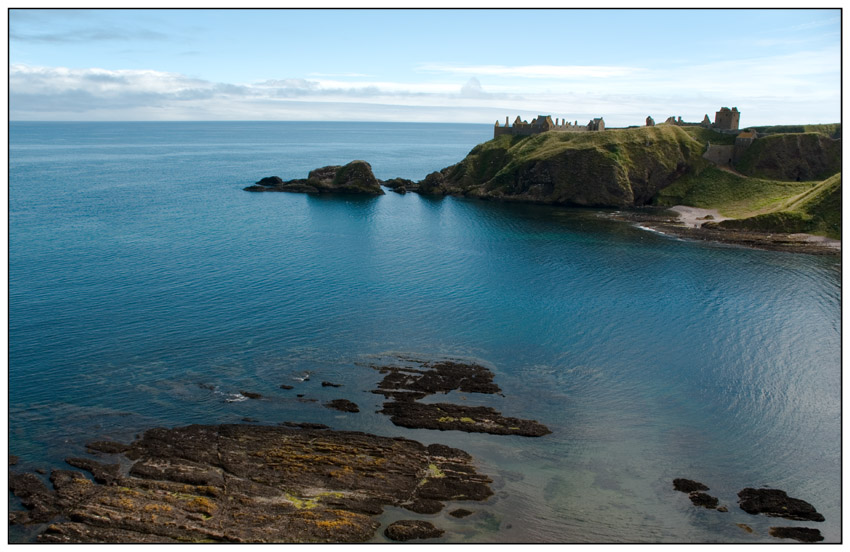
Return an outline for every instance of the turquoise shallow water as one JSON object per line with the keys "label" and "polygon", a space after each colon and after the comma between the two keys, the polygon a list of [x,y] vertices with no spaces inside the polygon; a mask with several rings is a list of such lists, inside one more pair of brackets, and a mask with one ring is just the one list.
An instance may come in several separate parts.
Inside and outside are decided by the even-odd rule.
{"label": "turquoise shallow water", "polygon": [[[457,446],[475,455],[481,470],[493,476],[496,495],[463,521],[436,514],[448,542],[773,542],[766,529],[777,525],[816,525],[830,542],[840,541],[840,267],[838,259],[760,251],[670,239],[609,219],[600,211],[392,194],[368,198],[246,193],[240,189],[264,176],[303,177],[311,168],[365,158],[380,178],[420,178],[457,161],[492,132],[490,125],[316,123],[12,123],[10,128],[9,447],[26,468],[59,466],[92,439],[128,440],[147,427],[194,423],[306,421]],[[367,366],[400,355],[477,361],[491,368],[506,397],[464,395],[468,404],[488,404],[508,415],[538,419],[554,431],[539,439],[403,429],[379,415],[380,397],[370,393],[382,376]],[[745,486],[773,486],[813,503],[827,520],[812,524],[750,516],[737,508],[735,494]],[[729,507],[729,514],[697,509],[671,483],[676,476],[701,480]],[[360,404],[361,414],[343,414],[320,406],[330,398],[347,398]],[[281,384],[292,383],[316,403],[299,402]],[[236,400],[239,389],[263,393],[265,400]],[[12,527],[11,540],[27,540],[32,532]],[[415,515],[390,509],[381,522]],[[293,382],[304,371],[314,372],[309,383]],[[342,388],[321,388],[322,379],[345,384]],[[734,524],[748,523],[755,531],[747,534]]]}

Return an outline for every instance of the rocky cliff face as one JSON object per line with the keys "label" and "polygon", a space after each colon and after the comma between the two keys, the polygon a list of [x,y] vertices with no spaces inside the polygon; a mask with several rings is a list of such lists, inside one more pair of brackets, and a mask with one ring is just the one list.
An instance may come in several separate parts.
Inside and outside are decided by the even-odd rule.
{"label": "rocky cliff face", "polygon": [[428,175],[418,186],[418,193],[434,195],[456,194],[482,198],[589,206],[627,207],[646,204],[661,189],[667,186],[694,166],[706,163],[700,156],[703,146],[678,127],[652,127],[597,133],[548,133],[530,137],[503,136],[478,146],[460,163]]}

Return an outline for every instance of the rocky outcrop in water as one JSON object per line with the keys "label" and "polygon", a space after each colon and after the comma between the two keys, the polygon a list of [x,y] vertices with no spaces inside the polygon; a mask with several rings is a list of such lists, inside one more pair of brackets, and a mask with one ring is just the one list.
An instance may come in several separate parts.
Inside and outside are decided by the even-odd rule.
{"label": "rocky outcrop in water", "polygon": [[774,517],[779,517],[794,520],[822,522],[825,518],[811,504],[803,500],[789,497],[784,490],[764,488],[760,489],[746,488],[738,493],[740,508],[750,514],[763,514]]}
{"label": "rocky outcrop in water", "polygon": [[384,194],[379,181],[374,175],[370,164],[364,161],[356,160],[342,166],[328,166],[312,170],[308,175],[308,179],[297,179],[285,181],[276,176],[266,177],[260,180],[254,185],[244,188],[246,191],[259,192],[271,191],[318,194],[329,193],[376,195]]}
{"label": "rocky outcrop in water", "polygon": [[710,490],[709,487],[699,482],[693,480],[682,478],[678,478],[673,480],[674,489],[681,492],[688,493],[699,491],[705,491]]}
{"label": "rocky outcrop in water", "polygon": [[724,507],[718,507],[719,499],[701,491],[708,491],[709,487],[697,481],[682,478],[678,478],[673,480],[674,490],[686,493],[691,501],[695,506],[702,507],[709,509],[716,509],[722,512],[729,511]]}
{"label": "rocky outcrop in water", "polygon": [[777,538],[791,539],[806,543],[812,543],[825,540],[818,529],[798,527],[772,527],[768,530],[770,535]]}
{"label": "rocky outcrop in water", "polygon": [[194,426],[171,429],[153,428],[127,447],[122,456],[134,462],[128,469],[90,459],[68,459],[70,463],[93,474],[95,482],[79,471],[53,469],[50,479],[53,489],[32,473],[11,473],[9,486],[29,511],[10,513],[11,523],[52,522],[38,537],[39,542],[97,543],[256,542],[359,542],[371,539],[379,524],[374,518],[387,505],[430,514],[439,512],[447,500],[482,500],[492,495],[489,478],[477,473],[468,454],[460,450],[437,444],[426,446],[407,439],[381,437],[355,432],[244,425]]}
{"label": "rocky outcrop in water", "polygon": [[423,403],[417,401],[429,395],[457,390],[470,393],[501,394],[501,389],[493,381],[493,374],[483,366],[446,361],[434,363],[422,363],[423,369],[399,366],[372,366],[386,375],[373,393],[381,394],[393,400],[384,403],[381,412],[389,416],[393,423],[403,427],[442,430],[454,430],[504,435],[541,436],[552,433],[547,427],[536,421],[504,416],[493,408],[482,406],[477,407],[446,403]]}
{"label": "rocky outcrop in water", "polygon": [[335,399],[324,404],[328,408],[329,408],[344,412],[354,413],[358,413],[360,411],[358,405],[350,400],[344,399]]}

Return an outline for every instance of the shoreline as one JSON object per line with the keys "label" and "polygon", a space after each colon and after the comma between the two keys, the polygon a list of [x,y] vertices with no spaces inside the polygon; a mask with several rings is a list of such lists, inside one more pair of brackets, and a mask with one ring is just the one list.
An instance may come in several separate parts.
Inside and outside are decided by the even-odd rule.
{"label": "shoreline", "polygon": [[730,219],[719,214],[716,210],[677,205],[666,209],[654,208],[650,210],[616,211],[610,216],[615,220],[632,223],[641,228],[681,239],[714,242],[764,250],[821,255],[841,255],[841,241],[821,236],[800,233],[790,234],[704,228],[703,224],[707,222],[716,222]]}

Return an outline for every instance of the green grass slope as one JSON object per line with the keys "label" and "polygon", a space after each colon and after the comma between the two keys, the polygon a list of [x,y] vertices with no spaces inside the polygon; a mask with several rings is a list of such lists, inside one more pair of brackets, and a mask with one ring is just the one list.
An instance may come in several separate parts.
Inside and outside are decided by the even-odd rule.
{"label": "green grass slope", "polygon": [[811,189],[817,183],[809,182],[793,182],[749,177],[714,166],[709,166],[702,170],[686,175],[667,188],[660,190],[654,199],[654,204],[661,206],[686,205],[701,208],[716,209],[724,216],[736,218],[749,217],[773,211],[784,205],[787,201]]}
{"label": "green grass slope", "polygon": [[723,221],[716,225],[725,228],[790,233],[807,233],[824,236],[835,239],[841,239],[841,174],[839,173],[782,202],[769,212],[745,218]]}
{"label": "green grass slope", "polygon": [[441,171],[442,180],[434,176],[425,188],[431,190],[438,184],[448,193],[461,193],[473,196],[568,204],[608,206],[629,206],[646,204],[659,191],[690,170],[703,167],[707,162],[700,157],[705,145],[681,128],[672,125],[582,133],[552,132],[527,137],[503,136],[475,147],[462,162]]}
{"label": "green grass slope", "polygon": [[841,142],[816,132],[769,135],[755,140],[735,164],[735,169],[746,175],[762,178],[785,180],[821,180],[833,175],[841,170]]}

